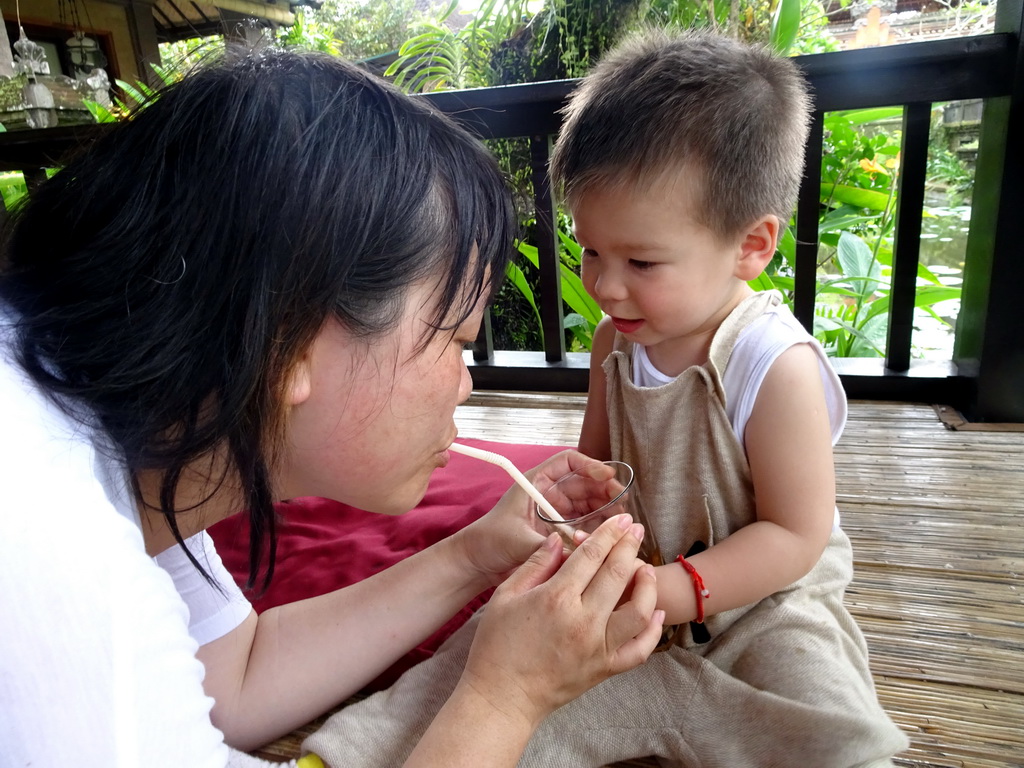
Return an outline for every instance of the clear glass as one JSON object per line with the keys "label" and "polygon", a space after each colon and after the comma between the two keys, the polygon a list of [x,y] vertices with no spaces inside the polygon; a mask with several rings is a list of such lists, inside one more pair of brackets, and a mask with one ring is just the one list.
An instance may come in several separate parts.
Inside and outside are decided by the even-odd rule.
{"label": "clear glass", "polygon": [[560,534],[570,547],[574,546],[572,538],[575,531],[580,530],[590,533],[597,529],[606,519],[621,513],[628,513],[636,521],[630,494],[634,483],[634,473],[631,466],[621,461],[607,461],[604,465],[613,468],[614,474],[606,479],[594,479],[591,468],[585,467],[563,476],[542,493],[544,497],[562,517],[561,521],[550,518],[539,505],[535,505],[536,515],[549,527]]}
{"label": "clear glass", "polygon": [[536,516],[551,529],[559,533],[569,548],[575,547],[573,537],[577,529],[591,533],[610,517],[622,513],[628,513],[632,520],[645,526],[645,534],[639,554],[640,558],[654,565],[662,564],[661,555],[652,530],[637,500],[634,469],[628,464],[620,461],[607,461],[603,464],[613,468],[614,474],[606,479],[594,479],[586,468],[565,475],[543,493],[544,497],[564,519],[560,522],[547,516],[539,505],[535,505]]}

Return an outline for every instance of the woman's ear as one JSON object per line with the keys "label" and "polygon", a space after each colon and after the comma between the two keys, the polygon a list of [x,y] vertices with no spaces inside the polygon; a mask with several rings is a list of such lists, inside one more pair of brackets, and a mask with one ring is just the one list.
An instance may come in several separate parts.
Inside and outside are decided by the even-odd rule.
{"label": "woman's ear", "polygon": [[294,366],[288,377],[285,393],[286,404],[290,407],[300,405],[310,397],[312,389],[312,374],[311,349],[308,349],[299,359]]}
{"label": "woman's ear", "polygon": [[742,237],[740,244],[740,252],[736,267],[735,276],[745,281],[753,280],[761,274],[774,255],[780,233],[780,222],[777,216],[771,215],[766,215],[753,224]]}

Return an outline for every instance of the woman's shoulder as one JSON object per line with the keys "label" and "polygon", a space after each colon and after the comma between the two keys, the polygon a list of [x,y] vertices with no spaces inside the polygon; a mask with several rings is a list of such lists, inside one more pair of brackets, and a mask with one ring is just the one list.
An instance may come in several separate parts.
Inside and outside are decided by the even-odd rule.
{"label": "woman's shoulder", "polygon": [[[0,484],[5,496],[0,507],[0,615],[4,615],[4,631],[0,633],[0,651],[8,687],[19,702],[8,732],[14,763],[116,763],[117,733],[133,739],[144,728],[147,744],[138,743],[147,759],[159,760],[149,749],[148,736],[166,730],[168,737],[154,741],[170,754],[189,752],[178,765],[201,765],[194,757],[199,747],[177,744],[186,727],[201,730],[220,756],[225,751],[209,721],[209,704],[202,692],[202,665],[195,659],[196,643],[188,634],[188,611],[170,580],[146,552],[141,532],[133,517],[118,508],[122,482],[117,462],[109,459],[84,428],[40,392],[7,353],[0,355]],[[53,739],[54,712],[61,713],[61,739]]]}

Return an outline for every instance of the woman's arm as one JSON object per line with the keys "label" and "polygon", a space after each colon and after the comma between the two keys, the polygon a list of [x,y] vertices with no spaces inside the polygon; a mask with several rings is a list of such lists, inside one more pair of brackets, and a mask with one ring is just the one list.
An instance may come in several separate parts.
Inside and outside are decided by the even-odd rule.
{"label": "woman's arm", "polygon": [[604,361],[612,351],[615,330],[610,317],[605,317],[599,323],[594,334],[591,353],[587,402],[578,447],[579,451],[591,457],[605,461],[611,459],[611,455],[606,396],[607,386],[605,373],[602,367]]}
{"label": "woman's arm", "polygon": [[[835,500],[835,483],[829,419],[816,354],[807,344],[797,344],[781,355],[769,370],[759,392],[745,432],[745,443],[755,491],[757,520],[707,550],[688,559],[701,575],[710,594],[704,601],[705,616],[753,603],[791,584],[811,570],[826,546],[833,523]],[[658,567],[659,607],[666,610],[668,624],[690,621],[696,617],[696,600],[690,575],[676,562]]]}
{"label": "woman's arm", "polygon": [[363,581],[328,594],[272,608],[258,616],[253,612],[238,628],[219,639],[201,647],[197,655],[206,667],[205,690],[216,700],[211,719],[224,732],[227,743],[248,751],[312,720],[355,693],[432,632],[490,584],[458,551],[456,542],[450,537]]}
{"label": "woman's arm", "polygon": [[[200,648],[198,655],[207,670],[204,689],[216,701],[211,717],[233,747],[249,750],[315,718],[362,688],[416,644],[422,641],[480,592],[496,584],[533,554],[546,537],[535,528],[532,506],[524,492],[514,485],[487,515],[448,538],[359,583],[328,594],[271,609],[257,617],[253,612],[236,630]],[[555,455],[527,475],[543,490],[559,477],[591,461],[572,450]]]}

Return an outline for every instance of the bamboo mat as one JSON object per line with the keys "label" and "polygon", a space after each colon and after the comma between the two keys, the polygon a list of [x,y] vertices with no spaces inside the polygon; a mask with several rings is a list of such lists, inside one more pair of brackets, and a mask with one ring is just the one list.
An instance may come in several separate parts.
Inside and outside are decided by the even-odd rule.
{"label": "bamboo mat", "polygon": [[[1024,433],[1008,431],[953,431],[944,427],[932,406],[901,403],[853,402],[846,430],[835,452],[838,503],[843,527],[854,542],[855,574],[846,602],[867,637],[878,694],[884,707],[909,736],[912,746],[897,758],[897,765],[920,768],[1024,767]],[[479,392],[455,412],[460,435],[504,442],[576,445],[586,398],[581,395]],[[266,757],[294,757],[301,733],[262,752]],[[655,766],[652,760],[635,760],[618,766]]]}

